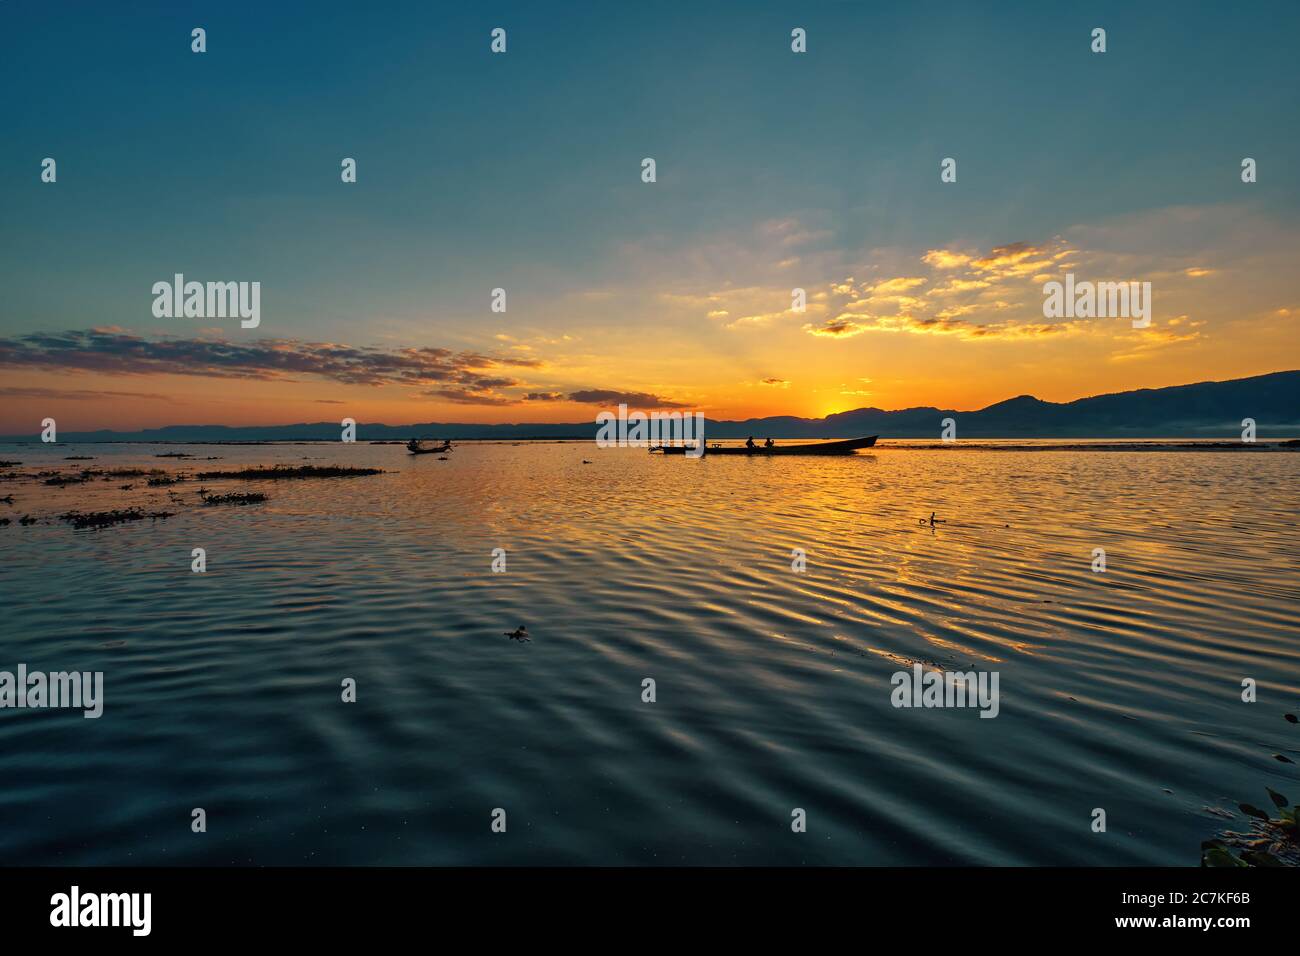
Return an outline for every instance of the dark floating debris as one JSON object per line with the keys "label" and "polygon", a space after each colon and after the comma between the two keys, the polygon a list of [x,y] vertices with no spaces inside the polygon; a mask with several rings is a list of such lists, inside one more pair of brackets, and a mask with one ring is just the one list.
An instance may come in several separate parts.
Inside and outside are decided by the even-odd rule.
{"label": "dark floating debris", "polygon": [[180,459],[187,458],[194,458],[192,454],[180,452],[169,452],[167,453],[160,453],[155,455],[154,457],[161,458],[176,458]]}
{"label": "dark floating debris", "polygon": [[[1268,811],[1247,803],[1238,804],[1239,810],[1252,820],[1250,833],[1221,832],[1218,838],[1201,843],[1201,866],[1206,867],[1300,867],[1300,804],[1293,805],[1287,797],[1269,787],[1264,787],[1279,816],[1275,820]],[[1275,759],[1288,763],[1295,762],[1281,754],[1272,754]],[[1290,723],[1297,723],[1295,715],[1287,713],[1283,715]]]}
{"label": "dark floating debris", "polygon": [[187,479],[184,475],[177,475],[173,476],[165,475],[164,476],[152,477],[147,480],[147,485],[151,487],[160,487],[173,485]]}
{"label": "dark floating debris", "polygon": [[374,475],[383,473],[383,469],[334,466],[298,466],[278,465],[270,467],[257,467],[233,471],[199,472],[197,478],[204,479],[276,480],[285,479],[328,478],[342,478]]}
{"label": "dark floating debris", "polygon": [[12,494],[0,497],[0,502],[8,504],[14,504],[14,499]]}
{"label": "dark floating debris", "polygon": [[260,503],[267,501],[267,496],[259,493],[229,493],[218,495],[204,495],[202,499],[205,505],[215,505],[228,504],[239,505]]}
{"label": "dark floating debris", "polygon": [[19,461],[0,461],[0,468],[8,468],[17,467],[23,463]]}
{"label": "dark floating debris", "polygon": [[[1285,795],[1266,787],[1267,792],[1279,816],[1274,820],[1268,811],[1247,803],[1237,805],[1241,812],[1252,819],[1250,833],[1223,833],[1220,838],[1202,842],[1201,865],[1205,867],[1292,867],[1300,865],[1300,846],[1297,817],[1300,806],[1292,806]],[[1238,856],[1233,856],[1232,850],[1238,851]]]}
{"label": "dark floating debris", "polygon": [[109,478],[134,478],[148,476],[161,476],[167,473],[161,469],[120,468],[118,469],[110,469],[102,471],[95,471],[89,473],[97,475],[101,474]]}
{"label": "dark floating debris", "polygon": [[521,626],[512,632],[504,632],[504,636],[520,642],[531,642],[526,626]]}
{"label": "dark floating debris", "polygon": [[122,523],[147,519],[165,519],[171,517],[174,513],[164,512],[147,512],[138,508],[99,512],[82,513],[74,511],[59,515],[60,519],[70,523],[74,529],[95,529],[107,527]]}
{"label": "dark floating debris", "polygon": [[83,472],[78,475],[56,475],[46,478],[43,483],[48,486],[63,487],[68,485],[86,483],[92,478],[92,472]]}
{"label": "dark floating debris", "polygon": [[94,456],[65,456],[65,460],[71,461],[86,460],[94,460]]}
{"label": "dark floating debris", "polygon": [[0,518],[0,527],[7,526],[11,523],[11,519],[6,517],[4,518]]}

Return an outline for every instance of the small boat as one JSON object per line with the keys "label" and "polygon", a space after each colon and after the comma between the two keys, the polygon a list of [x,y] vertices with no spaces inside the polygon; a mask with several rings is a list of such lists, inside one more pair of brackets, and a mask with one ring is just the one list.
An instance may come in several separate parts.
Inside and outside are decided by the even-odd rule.
{"label": "small boat", "polygon": [[451,448],[451,442],[447,441],[439,447],[425,447],[418,441],[412,439],[406,446],[409,453],[414,455],[423,454],[438,454],[448,452]]}
{"label": "small boat", "polygon": [[[777,455],[849,455],[862,448],[874,447],[878,435],[860,438],[810,444],[759,446],[751,448],[744,446],[718,446],[706,447],[705,453],[709,456],[718,455],[735,455],[763,457]],[[683,446],[660,446],[650,450],[668,454],[684,454],[688,449]]]}

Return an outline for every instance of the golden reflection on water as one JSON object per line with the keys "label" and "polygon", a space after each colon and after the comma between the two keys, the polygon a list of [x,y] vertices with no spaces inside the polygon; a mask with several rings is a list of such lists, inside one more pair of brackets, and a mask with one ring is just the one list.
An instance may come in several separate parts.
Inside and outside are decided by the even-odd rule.
{"label": "golden reflection on water", "polygon": [[[124,735],[117,756],[194,775],[273,772],[287,804],[259,808],[274,817],[305,791],[346,789],[355,771],[383,786],[340,805],[416,807],[431,786],[452,806],[510,798],[553,823],[537,830],[530,861],[649,862],[648,845],[685,862],[781,862],[784,849],[747,831],[682,850],[665,807],[676,806],[692,833],[730,834],[740,806],[761,816],[791,800],[822,803],[817,862],[1170,863],[1196,859],[1202,805],[1259,789],[1260,742],[1276,740],[1276,707],[1240,705],[1241,676],[1255,676],[1268,699],[1300,692],[1297,456],[1280,454],[950,451],[881,448],[846,459],[678,459],[579,444],[469,445],[440,461],[387,445],[193,446],[221,462],[158,460],[148,445],[22,451],[20,469],[141,466],[186,471],[311,462],[385,468],[380,477],[253,483],[205,480],[211,491],[264,490],[264,506],[203,507],[193,480],[168,489],[101,481],[59,489],[24,480],[5,483],[17,501],[5,514],[36,514],[41,524],[0,529],[0,556],[12,595],[10,653],[37,659],[53,645],[92,659],[111,638],[128,644],[108,661],[127,706],[152,714],[174,695],[199,707],[155,745]],[[889,676],[918,662],[929,668],[999,670],[1004,704],[996,721],[894,710],[889,703]],[[438,832],[421,845],[348,843],[335,859],[354,862],[487,862],[502,850]],[[1052,805],[1095,807],[1098,779],[1150,827],[1132,840],[1082,840]],[[131,505],[177,512],[171,519],[75,533],[52,515]],[[356,719],[286,698],[312,700],[355,671],[375,702]],[[217,768],[196,758],[187,726],[232,713]],[[104,767],[114,797],[134,808],[135,785]],[[201,581],[188,574],[189,549],[202,542],[211,566]],[[659,681],[660,703],[646,709],[636,691],[647,674]],[[500,635],[524,623],[534,642],[518,646]],[[506,549],[508,572],[491,573],[492,549]],[[564,823],[561,806],[586,807],[584,820]],[[1107,551],[1107,573],[1090,570],[1095,547]],[[807,552],[806,572],[791,570],[793,548]],[[62,462],[73,453],[95,454],[95,462]],[[49,588],[76,598],[43,603]],[[240,711],[221,703],[237,687]]]}

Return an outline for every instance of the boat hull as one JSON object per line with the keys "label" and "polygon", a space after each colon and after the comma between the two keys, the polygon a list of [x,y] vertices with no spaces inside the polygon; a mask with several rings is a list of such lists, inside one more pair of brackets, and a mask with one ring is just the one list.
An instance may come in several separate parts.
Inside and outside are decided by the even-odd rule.
{"label": "boat hull", "polygon": [[[742,446],[708,447],[705,452],[707,456],[724,455],[732,455],[750,457],[765,457],[789,455],[815,455],[819,456],[850,455],[859,449],[873,447],[878,436],[814,444],[790,445],[777,445],[770,448],[758,447],[752,449]],[[651,450],[669,454],[684,454],[688,449],[681,446],[664,446]]]}

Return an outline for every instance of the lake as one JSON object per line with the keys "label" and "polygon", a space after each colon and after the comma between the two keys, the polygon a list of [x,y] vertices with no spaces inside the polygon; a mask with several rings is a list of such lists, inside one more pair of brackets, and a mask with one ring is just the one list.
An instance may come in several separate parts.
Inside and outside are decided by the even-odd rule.
{"label": "lake", "polygon": [[[1300,752],[1300,730],[1282,718],[1300,708],[1300,456],[1290,453],[954,450],[889,445],[846,458],[673,458],[577,443],[459,444],[446,458],[408,456],[400,445],[2,445],[12,473],[141,467],[191,472],[280,463],[382,467],[381,476],[256,482],[192,479],[167,488],[117,478],[53,488],[29,477],[0,482],[0,510],[1,670],[103,671],[103,717],[86,720],[78,710],[0,708],[0,858],[11,864],[1198,865],[1200,841],[1247,823],[1237,803],[1267,804],[1266,785],[1300,800]],[[997,672],[1001,702],[993,720],[970,708],[895,708],[891,675],[923,670]],[[134,505],[174,516],[76,531],[56,514]],[[199,488],[266,493],[263,504],[203,506]],[[193,548],[205,549],[206,572],[191,571]],[[191,830],[193,809],[206,811],[206,833]],[[1257,702],[1242,702],[1245,678],[1257,682]],[[1106,811],[1107,832],[1092,831],[1096,808]],[[342,701],[344,679],[355,680],[356,702]],[[492,831],[495,809],[505,810],[506,832]],[[806,814],[806,832],[792,832],[794,810]],[[503,636],[524,624],[530,643]]]}

